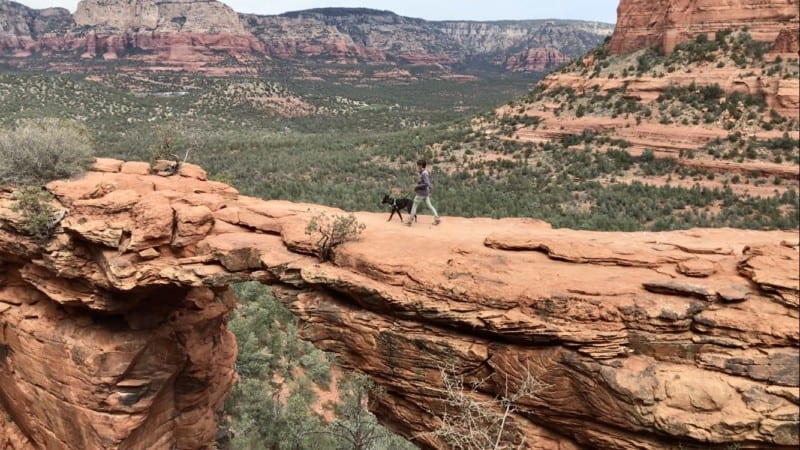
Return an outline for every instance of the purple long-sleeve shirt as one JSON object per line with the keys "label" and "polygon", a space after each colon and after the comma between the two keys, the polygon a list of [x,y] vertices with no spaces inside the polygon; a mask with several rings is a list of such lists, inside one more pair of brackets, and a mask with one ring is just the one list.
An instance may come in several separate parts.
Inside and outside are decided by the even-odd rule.
{"label": "purple long-sleeve shirt", "polygon": [[428,171],[425,169],[420,172],[418,180],[414,190],[416,195],[424,197],[430,195],[431,186]]}

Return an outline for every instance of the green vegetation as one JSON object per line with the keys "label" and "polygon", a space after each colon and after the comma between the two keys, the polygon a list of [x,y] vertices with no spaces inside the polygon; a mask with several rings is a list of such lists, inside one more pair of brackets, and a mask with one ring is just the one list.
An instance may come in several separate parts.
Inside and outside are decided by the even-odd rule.
{"label": "green vegetation", "polygon": [[[481,145],[466,143],[454,159],[455,173],[466,182],[476,176],[492,182],[498,191],[513,193],[516,204],[498,208],[498,216],[530,213],[557,226],[594,229],[665,230],[699,226],[727,226],[747,228],[796,228],[798,223],[797,188],[789,172],[775,176],[760,174],[755,163],[781,164],[787,169],[800,163],[800,143],[795,137],[800,124],[770,108],[755,83],[763,75],[791,80],[800,77],[799,61],[765,56],[766,45],[755,41],[745,32],[720,31],[713,38],[703,35],[677,46],[668,56],[650,48],[626,55],[610,55],[602,47],[591,52],[592,63],[587,65],[577,59],[560,71],[592,78],[624,78],[620,84],[603,81],[580,92],[568,86],[538,87],[510,105],[503,116],[483,115],[486,133],[513,139],[518,131],[523,138],[528,131],[540,130],[538,135],[557,135],[556,142],[527,144],[475,135],[474,139],[484,139]],[[661,145],[660,150],[645,149],[637,158],[628,153],[643,151],[596,125],[580,133],[557,131],[561,116],[574,123],[576,118],[600,117],[599,124],[611,123],[608,118],[621,118],[620,127],[646,126],[621,135],[646,135],[651,131],[645,124],[697,127],[715,133],[728,132],[698,149],[677,150]],[[717,84],[691,83],[683,86],[680,80],[696,69],[707,71],[733,66],[742,82],[734,81],[728,93]],[[642,77],[662,78],[675,71],[682,72],[657,99],[647,100],[636,80]],[[538,116],[534,126],[524,124],[524,114],[532,111],[552,112],[556,119],[542,122]],[[492,152],[495,157],[482,161],[478,155]],[[731,173],[719,172],[721,167],[730,167]],[[715,166],[710,160],[730,161]],[[530,211],[521,212],[520,204]]]}
{"label": "green vegetation", "polygon": [[[244,195],[321,204],[349,210],[383,211],[382,196],[394,188],[409,196],[415,180],[415,160],[429,160],[436,202],[446,216],[535,217],[559,227],[598,230],[666,230],[723,226],[759,229],[798,229],[798,193],[792,181],[750,173],[710,174],[679,163],[681,159],[706,158],[798,163],[798,141],[791,137],[798,124],[769,109],[761,97],[743,94],[723,95],[718,85],[669,88],[656,103],[642,104],[626,94],[627,86],[601,93],[598,89],[580,95],[570,88],[528,91],[535,79],[520,77],[479,81],[410,80],[377,82],[368,79],[302,80],[278,71],[260,79],[195,77],[185,74],[147,75],[99,74],[96,82],[69,75],[0,74],[0,126],[6,127],[0,139],[9,139],[27,119],[51,118],[76,121],[86,128],[72,137],[84,143],[94,142],[98,155],[144,161],[174,154],[204,167],[213,179],[231,183]],[[407,448],[409,444],[381,429],[364,408],[374,387],[362,378],[338,375],[330,367],[331,358],[299,340],[296,320],[261,287],[247,283],[235,289],[241,304],[231,316],[230,328],[240,345],[236,368],[240,378],[218,419],[230,429],[225,449],[266,449]],[[672,160],[648,149],[639,155],[631,150],[632,144],[592,130],[560,134],[560,140],[532,144],[510,139],[521,127],[538,127],[543,119],[526,114],[526,102],[547,99],[557,115],[605,115],[686,124],[724,123],[730,134]],[[701,39],[678,49],[672,57],[645,50],[619,62],[600,49],[594,53],[599,71],[576,64],[565,68],[596,77],[654,75],[680,69],[685,60],[714,65],[707,55],[728,54],[715,63],[736,64],[732,52],[744,51],[746,64],[756,63],[760,48],[739,35],[722,33],[716,40]],[[309,225],[310,234],[329,229],[331,237],[320,239],[319,257],[328,260],[337,230],[357,236],[358,224],[344,216],[341,223],[319,220]],[[43,174],[4,165],[7,182],[19,182],[19,174],[34,174],[26,183],[80,173]],[[790,61],[757,62],[782,77],[797,74]],[[524,94],[523,100],[509,104],[511,113],[498,118],[492,109]],[[756,140],[747,129],[777,130],[776,138]],[[320,402],[321,393],[338,386],[339,402]],[[741,195],[737,186],[759,186],[766,194],[759,196]],[[54,212],[43,210],[41,223],[51,223]],[[667,179],[666,183],[647,184],[652,176]],[[496,126],[495,131],[475,126],[479,122]],[[718,187],[707,187],[711,177]]]}
{"label": "green vegetation", "polygon": [[[595,63],[590,67],[584,67],[579,59],[559,69],[563,72],[579,73],[586,78],[635,78],[648,77],[661,78],[668,74],[676,72],[688,73],[700,66],[708,66],[718,68],[733,67],[740,70],[743,76],[747,73],[753,75],[757,72],[769,76],[779,76],[786,79],[799,77],[800,71],[797,60],[785,61],[779,57],[771,61],[764,57],[771,44],[754,40],[747,31],[734,32],[730,30],[724,30],[716,33],[713,40],[707,34],[699,34],[695,39],[677,45],[668,56],[650,47],[628,55],[612,56],[603,48],[595,49],[591,54]],[[754,70],[746,73],[742,70]]]}
{"label": "green vegetation", "polygon": [[45,240],[51,236],[54,228],[56,216],[56,209],[48,203],[53,199],[51,194],[37,186],[27,186],[15,191],[11,198],[17,202],[10,208],[15,212],[21,214],[23,221],[23,229],[22,231],[40,240]]}
{"label": "green vegetation", "polygon": [[[266,89],[275,83],[226,80],[154,78],[163,91],[180,89],[183,84],[195,86],[178,97],[135,94],[62,75],[0,76],[0,107],[7,122],[23,117],[57,115],[82,119],[93,135],[100,155],[143,160],[151,158],[150,149],[169,151],[203,166],[213,178],[233,183],[243,194],[329,205],[347,210],[381,211],[380,196],[393,188],[409,193],[414,182],[414,161],[421,157],[431,161],[436,199],[446,215],[502,217],[510,216],[537,217],[560,227],[619,230],[676,229],[698,226],[728,226],[748,228],[797,228],[796,198],[787,182],[772,197],[743,197],[724,187],[708,188],[701,186],[705,176],[665,160],[636,159],[627,154],[628,143],[589,133],[565,137],[561,143],[522,144],[473,131],[468,123],[458,119],[495,106],[521,88],[519,80],[506,80],[491,90],[486,82],[448,83],[422,80],[411,85],[283,80],[286,86],[273,92],[308,92],[297,99],[330,113],[288,118],[255,107],[240,95],[241,104],[224,100],[215,101],[209,92],[226,93],[225,86],[254,86]],[[751,120],[748,112],[764,109],[759,98],[732,95],[723,102],[715,86],[692,86],[666,91],[662,100],[668,120],[704,120],[702,115],[738,115],[741,123]],[[796,142],[789,137],[759,142],[732,131],[731,140],[710,143],[706,152],[716,158],[794,161],[798,156]],[[585,114],[632,114],[645,118],[659,111],[625,97],[624,89],[580,97],[569,88],[545,93],[566,111],[583,106]],[[653,186],[620,181],[638,174],[668,176],[674,179],[694,179],[698,185]],[[497,118],[509,129],[538,123],[538,118]],[[772,115],[773,127],[798,127],[779,115]],[[758,177],[747,176],[742,181],[761,184]],[[544,95],[538,87],[527,98]],[[562,146],[587,147],[564,152]],[[682,111],[677,118],[668,113],[671,109]],[[334,114],[333,104],[346,104]],[[774,186],[772,178],[762,182]]]}
{"label": "green vegetation", "polygon": [[93,149],[89,134],[83,126],[76,122],[52,119],[38,119],[34,120],[22,120],[14,126],[0,130],[0,184],[25,185],[40,185],[53,180],[72,177],[83,173],[93,161]]}
{"label": "green vegetation", "polygon": [[[240,378],[219,414],[219,421],[226,427],[227,435],[217,446],[234,450],[259,450],[267,448],[281,450],[329,450],[348,449],[399,450],[416,448],[401,438],[386,431],[368,411],[370,391],[376,389],[364,376],[343,374],[338,377],[332,377],[329,357],[298,338],[297,319],[269,294],[269,289],[254,282],[235,286],[235,292],[240,303],[230,319],[229,328],[236,337],[238,344],[236,368]],[[330,391],[335,382],[340,396],[334,403],[321,403],[318,393]],[[324,415],[311,411],[320,411],[329,415],[327,421]]]}
{"label": "green vegetation", "polygon": [[50,237],[60,218],[56,217],[56,210],[51,204],[52,196],[40,186],[46,183],[58,179],[69,178],[82,174],[94,160],[92,143],[86,128],[76,122],[54,119],[23,119],[12,127],[0,128],[0,185],[12,185],[15,189],[11,199],[16,201],[11,209],[22,216],[22,231],[43,241]]}

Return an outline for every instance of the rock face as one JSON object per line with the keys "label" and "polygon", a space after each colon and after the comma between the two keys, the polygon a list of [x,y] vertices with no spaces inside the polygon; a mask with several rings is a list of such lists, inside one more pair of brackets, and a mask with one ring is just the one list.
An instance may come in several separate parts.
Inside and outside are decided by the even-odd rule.
{"label": "rock face", "polygon": [[260,38],[272,56],[287,60],[301,56],[315,56],[360,59],[370,61],[385,61],[395,59],[418,65],[445,65],[478,60],[495,63],[514,71],[540,71],[553,69],[568,58],[577,56],[600,41],[610,33],[610,26],[601,23],[551,20],[494,22],[460,22],[456,21],[432,22],[399,16],[390,12],[365,9],[323,8],[271,16],[241,15],[247,29]]}
{"label": "rock face", "polygon": [[[621,0],[618,10],[618,23],[608,47],[613,54],[627,53],[648,46],[656,48],[668,53],[677,45],[702,33],[709,33],[727,29],[740,29],[747,28],[756,40],[774,42],[782,31],[797,36],[800,24],[797,19],[799,4],[797,0]],[[796,47],[792,52],[797,53]]]}
{"label": "rock face", "polygon": [[797,29],[788,28],[781,30],[774,42],[772,49],[772,52],[780,54],[797,54],[800,50],[800,34],[796,33]]}
{"label": "rock face", "polygon": [[[335,352],[345,366],[364,372],[384,388],[375,411],[383,422],[427,448],[445,448],[429,434],[445,409],[441,369],[453,369],[482,401],[514,391],[531,376],[540,382],[534,394],[519,399],[507,425],[524,449],[663,449],[679,443],[684,447],[795,448],[800,442],[798,427],[800,333],[798,326],[800,234],[787,232],[699,229],[666,233],[608,233],[552,230],[547,224],[529,219],[496,220],[447,218],[436,228],[423,218],[413,229],[385,223],[385,214],[357,213],[367,229],[359,240],[334,249],[332,262],[318,262],[314,237],[303,233],[308,220],[323,207],[244,197],[225,185],[205,180],[202,170],[188,165],[176,176],[140,175],[141,164],[102,159],[83,179],[50,183],[47,187],[69,211],[50,240],[41,244],[22,234],[7,191],[0,195],[0,400],[9,420],[0,421],[0,443],[6,448],[204,448],[214,434],[213,412],[233,381],[234,345],[223,324],[233,303],[226,285],[250,279],[271,285],[275,294],[304,322],[303,335],[324,350]],[[403,242],[403,252],[385,242]]]}
{"label": "rock face", "polygon": [[568,62],[571,58],[564,55],[554,48],[535,48],[509,57],[506,61],[505,66],[509,71],[516,72],[544,71],[548,68],[553,68]]}
{"label": "rock face", "polygon": [[164,1],[160,0],[126,1],[83,0],[79,4],[74,18],[67,10],[59,8],[32,10],[18,3],[0,0],[0,57],[4,54],[13,57],[8,61],[24,68],[25,58],[35,55],[46,58],[58,57],[62,60],[80,56],[75,62],[96,60],[103,61],[128,58],[143,65],[172,65],[191,71],[210,71],[224,59],[263,51],[260,42],[245,31],[236,13],[224,4],[211,0]]}
{"label": "rock face", "polygon": [[403,17],[387,11],[346,8],[331,8],[303,11],[276,16],[239,15],[222,3],[211,0],[81,0],[73,17],[64,9],[36,11],[8,0],[0,0],[0,56],[11,56],[10,64],[24,67],[26,58],[33,55],[66,58],[80,55],[84,66],[92,62],[125,58],[146,65],[174,65],[190,71],[221,64],[242,70],[267,63],[273,58],[303,62],[308,58],[335,63],[380,63],[384,65],[422,65],[446,72],[456,67],[495,67],[499,71],[538,71],[551,70],[568,58],[578,56],[599,43],[614,30],[610,24],[573,21],[433,22]]}
{"label": "rock face", "polygon": [[[525,144],[539,145],[592,135],[595,145],[621,149],[637,157],[650,150],[657,158],[668,159],[682,169],[704,171],[711,182],[718,174],[741,177],[755,174],[789,181],[794,186],[800,178],[800,167],[794,158],[778,158],[769,153],[766,143],[783,139],[796,152],[799,133],[797,123],[800,119],[800,84],[797,68],[800,3],[796,0],[735,1],[717,2],[702,0],[691,2],[680,0],[647,1],[623,0],[618,9],[618,25],[610,42],[547,76],[530,95],[495,110],[499,120],[473,121],[474,126],[486,133]],[[743,136],[760,152],[741,159],[719,142],[731,142]],[[653,185],[664,185],[671,180],[654,176],[646,179],[640,173],[635,180]],[[717,90],[719,98],[691,104],[705,90]],[[685,42],[689,38],[724,29],[730,31],[702,39]],[[761,196],[773,194],[744,187],[741,191]],[[647,51],[646,46],[673,52],[668,55]],[[710,112],[724,102],[731,102],[725,111]],[[716,181],[705,185],[725,189],[722,182]],[[747,105],[748,99],[759,106]],[[514,124],[504,128],[502,122]],[[789,125],[775,127],[778,122]]]}
{"label": "rock face", "polygon": [[4,0],[0,0],[0,54],[20,50],[34,45],[35,41],[48,34],[63,33],[74,26],[74,22],[68,10],[61,8],[51,8],[40,10],[35,10],[28,8],[21,4]]}
{"label": "rock face", "polygon": [[174,32],[239,35],[245,34],[244,29],[235,11],[223,3],[213,0],[82,0],[78,5],[74,17],[77,26],[91,27],[95,32],[124,31],[138,30],[145,31],[156,31],[164,33]]}

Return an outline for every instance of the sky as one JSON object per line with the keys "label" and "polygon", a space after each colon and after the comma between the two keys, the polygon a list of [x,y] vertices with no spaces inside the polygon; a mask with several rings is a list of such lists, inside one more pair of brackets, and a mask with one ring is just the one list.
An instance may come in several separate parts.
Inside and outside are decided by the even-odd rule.
{"label": "sky", "polygon": [[[612,23],[616,22],[616,10],[619,0],[461,0],[457,1],[415,0],[223,0],[237,12],[264,14],[279,14],[283,12],[322,7],[362,7],[392,11],[400,15],[431,20],[511,20],[534,19],[570,19],[591,20]],[[40,9],[55,6],[62,6],[74,13],[78,0],[14,0],[32,8]]]}

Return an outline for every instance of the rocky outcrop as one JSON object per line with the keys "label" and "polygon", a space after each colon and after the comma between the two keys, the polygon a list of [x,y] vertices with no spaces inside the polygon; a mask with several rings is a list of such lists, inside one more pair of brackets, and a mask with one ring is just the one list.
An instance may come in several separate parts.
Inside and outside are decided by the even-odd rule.
{"label": "rocky outcrop", "polygon": [[79,55],[82,60],[113,60],[124,58],[149,65],[168,64],[192,71],[213,71],[213,67],[227,58],[260,53],[264,51],[259,41],[245,31],[236,13],[224,4],[211,0],[163,1],[159,0],[115,1],[84,0],[80,2],[74,17],[66,10],[58,8],[34,10],[6,0],[0,0],[0,25],[5,21],[0,34],[0,51],[19,59],[34,55],[47,57],[55,55]]}
{"label": "rocky outcrop", "polygon": [[554,48],[534,48],[510,57],[506,60],[505,65],[506,69],[513,72],[530,72],[537,71],[541,72],[545,71],[549,68],[555,68],[568,62],[571,58],[564,55]]}
{"label": "rocky outcrop", "polygon": [[[151,227],[144,237],[135,236],[130,247],[144,249],[137,253],[144,260],[156,250],[146,246],[163,240],[154,229],[172,220],[173,213],[187,222],[194,220],[195,209],[178,207],[181,213],[174,213],[165,198],[155,194],[141,200],[103,183],[72,206],[75,210],[102,212],[109,229],[91,231],[92,241],[83,242],[60,233],[44,247],[25,239],[13,243],[15,217],[3,216],[0,243],[0,399],[7,423],[0,422],[0,440],[4,449],[33,448],[62,449],[161,448],[206,448],[214,439],[216,431],[214,415],[234,381],[235,340],[225,327],[228,312],[236,302],[228,290],[212,286],[153,283],[122,286],[107,278],[106,271],[126,270],[115,263],[103,268],[86,252],[111,250],[108,246],[92,244],[116,236],[119,214],[132,214]],[[85,222],[76,216],[73,225],[84,230],[99,222]],[[208,185],[212,193],[231,194],[230,188]],[[184,242],[192,237],[179,234],[177,243]],[[165,213],[166,222],[155,215]]]}
{"label": "rocky outcrop", "polygon": [[[770,177],[776,186],[789,179],[792,186],[800,179],[800,168],[794,158],[776,157],[772,147],[779,141],[788,148],[796,150],[800,117],[800,87],[796,67],[800,13],[798,0],[747,2],[725,2],[669,0],[651,2],[623,0],[618,9],[618,25],[612,38],[606,45],[548,75],[528,96],[496,110],[498,120],[472,122],[475,128],[494,136],[522,143],[540,144],[589,139],[603,151],[609,148],[620,148],[636,157],[647,151],[680,167],[681,171],[706,172],[704,187],[726,189],[725,181],[715,181],[717,174],[736,174],[726,178],[753,176]],[[627,179],[655,185],[668,185],[672,176],[645,175],[641,173]],[[751,149],[750,156],[740,158],[730,143],[745,137]],[[774,194],[774,189],[761,191],[751,186],[737,188],[742,192],[762,196]],[[675,50],[676,45],[701,33],[709,33],[709,39],[694,41]],[[718,99],[707,99],[697,92],[703,89],[718,90]],[[673,52],[669,56],[647,50],[646,46]],[[670,92],[692,92],[680,98],[671,97]],[[715,106],[730,102],[722,112]],[[717,36],[711,33],[724,29],[728,31]]]}
{"label": "rocky outcrop", "polygon": [[[677,71],[656,77],[636,75],[607,78],[591,78],[579,73],[560,73],[549,75],[539,85],[546,90],[565,88],[573,89],[579,96],[596,90],[602,93],[624,89],[625,97],[656,107],[655,101],[667,90],[679,86],[685,87],[693,84],[718,85],[724,92],[746,94],[763,98],[766,105],[782,115],[795,120],[800,119],[800,80],[767,73],[762,69],[745,70],[727,67],[721,68],[707,65],[700,67],[688,67],[681,72]],[[718,130],[693,141],[690,146],[683,149],[697,149],[715,137],[726,137],[729,131],[719,126],[712,126]],[[652,146],[659,148],[683,148],[678,145],[673,145],[673,141],[680,142],[680,134],[684,132],[679,130],[678,135],[668,132],[665,139],[653,139]],[[622,122],[622,128],[627,122],[608,117],[609,123]],[[632,134],[635,130],[617,129],[616,132]],[[576,123],[578,133],[584,129]],[[775,134],[762,132],[765,136]],[[577,131],[573,129],[564,134]],[[698,72],[702,73],[702,77],[698,77]],[[671,127],[664,126],[665,131]]]}
{"label": "rocky outcrop", "polygon": [[[604,233],[553,229],[532,219],[447,219],[437,228],[422,218],[413,229],[385,223],[385,214],[357,213],[367,228],[360,239],[334,249],[332,262],[318,262],[314,237],[303,232],[310,218],[327,207],[248,198],[219,183],[207,181],[201,169],[186,164],[175,177],[147,175],[147,165],[102,159],[84,178],[47,185],[67,214],[47,243],[24,236],[7,191],[0,197],[0,400],[13,424],[0,421],[0,442],[12,449],[24,438],[43,448],[202,448],[213,436],[213,411],[232,382],[233,345],[223,323],[232,303],[227,284],[250,279],[271,285],[275,294],[303,321],[303,337],[338,355],[343,365],[366,373],[382,387],[375,412],[389,426],[427,448],[444,448],[430,433],[445,408],[441,369],[457,373],[479,401],[516,391],[525,380],[536,378],[538,390],[518,400],[506,425],[527,449],[655,449],[699,445],[710,448],[795,448],[800,442],[798,427],[800,332],[797,327],[800,284],[798,232],[699,229],[666,233]],[[402,252],[385,242],[403,242]]]}
{"label": "rocky outcrop", "polygon": [[[671,159],[677,165],[710,173],[723,174],[755,175],[789,180],[789,186],[795,185],[800,177],[800,166],[792,160],[777,161],[765,158],[745,160],[710,158],[704,147],[716,140],[727,140],[734,132],[762,142],[787,137],[794,140],[800,138],[796,128],[788,131],[764,129],[757,121],[732,130],[727,120],[731,116],[723,114],[709,121],[682,122],[677,120],[671,123],[658,115],[663,103],[660,96],[671,89],[696,85],[718,85],[723,92],[750,95],[764,100],[765,108],[794,121],[800,120],[800,80],[770,73],[758,67],[742,69],[705,64],[688,66],[659,76],[630,74],[601,77],[589,77],[577,70],[550,74],[539,84],[540,94],[517,104],[504,106],[496,110],[498,117],[513,118],[518,116],[536,118],[535,125],[520,125],[515,128],[510,139],[519,142],[539,143],[558,142],[569,136],[582,136],[587,132],[623,143],[627,152],[635,156],[650,148],[658,157]],[[634,101],[653,113],[645,118],[641,115],[613,113],[611,109],[581,116],[572,112],[560,113],[558,109],[569,102],[551,97],[551,93],[566,89],[574,94],[573,112],[576,104],[592,105],[592,96],[622,93],[614,102]],[[598,64],[587,57],[586,64],[590,69]],[[497,129],[481,125],[490,133],[498,133]],[[765,114],[756,116],[765,122],[769,120]],[[663,184],[663,180],[654,180],[653,184]]]}
{"label": "rocky outcrop", "polygon": [[284,14],[279,16],[240,15],[247,29],[262,40],[270,55],[283,59],[311,56],[316,56],[373,61],[399,60],[416,65],[448,65],[477,59],[516,71],[538,71],[551,70],[568,59],[577,56],[598,43],[611,32],[611,26],[602,23],[552,20],[493,22],[433,22],[399,16],[391,12],[365,9],[324,8]]}
{"label": "rocky outcrop", "polygon": [[63,33],[74,26],[74,22],[69,11],[63,8],[49,8],[41,10],[33,10],[21,4],[7,0],[0,0],[0,54],[16,52],[34,45],[37,40],[45,36],[58,33]]}
{"label": "rocky outcrop", "polygon": [[138,30],[165,33],[175,32],[205,34],[243,35],[245,32],[236,12],[226,5],[215,0],[80,0],[74,18],[77,25],[88,27],[98,33]]}
{"label": "rocky outcrop", "polygon": [[782,54],[792,54],[792,57],[800,52],[800,34],[797,29],[788,28],[781,30],[774,42],[773,46],[771,50],[773,53]]}
{"label": "rocky outcrop", "polygon": [[189,71],[209,70],[224,63],[228,67],[246,69],[265,64],[272,58],[304,61],[308,58],[331,63],[381,63],[385,65],[425,65],[446,73],[457,67],[496,65],[497,70],[532,71],[551,70],[567,58],[576,57],[600,42],[613,31],[611,25],[592,22],[565,21],[453,22],[431,22],[399,16],[391,12],[349,8],[329,8],[288,13],[280,16],[238,15],[225,4],[212,0],[81,0],[73,18],[65,9],[36,11],[8,0],[0,0],[0,56],[13,57],[11,64],[24,67],[26,58],[33,55],[49,57],[55,55],[68,59],[74,54],[81,55],[83,67],[91,62],[124,58],[145,65],[174,65]]}
{"label": "rocky outcrop", "polygon": [[797,36],[800,24],[797,18],[799,5],[798,0],[730,0],[726,1],[714,0],[622,0],[619,5],[617,26],[608,47],[609,51],[614,54],[626,53],[650,46],[668,53],[677,45],[702,33],[711,33],[727,29],[742,29],[747,28],[756,41],[774,42],[782,31]]}

